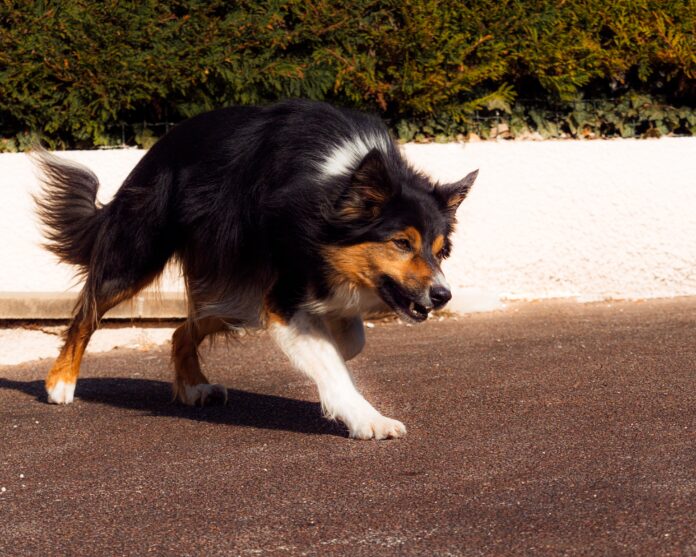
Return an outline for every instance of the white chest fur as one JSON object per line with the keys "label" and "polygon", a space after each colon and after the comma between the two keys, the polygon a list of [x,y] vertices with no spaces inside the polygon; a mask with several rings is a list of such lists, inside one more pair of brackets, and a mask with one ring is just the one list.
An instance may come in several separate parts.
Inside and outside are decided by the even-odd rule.
{"label": "white chest fur", "polygon": [[351,285],[341,285],[333,290],[332,294],[328,298],[322,299],[314,299],[304,305],[304,309],[311,313],[321,315],[329,315],[339,317],[347,317],[358,316],[372,312],[385,310],[386,306],[376,293],[371,289],[349,286]]}

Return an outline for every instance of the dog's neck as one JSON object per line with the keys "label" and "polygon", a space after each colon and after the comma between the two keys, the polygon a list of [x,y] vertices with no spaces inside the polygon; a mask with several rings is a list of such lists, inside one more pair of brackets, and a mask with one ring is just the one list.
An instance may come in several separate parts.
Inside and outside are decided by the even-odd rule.
{"label": "dog's neck", "polygon": [[386,310],[386,306],[374,290],[353,285],[349,283],[343,283],[333,288],[329,296],[324,298],[312,297],[303,305],[303,309],[313,314],[340,317],[348,317],[359,316],[368,313]]}

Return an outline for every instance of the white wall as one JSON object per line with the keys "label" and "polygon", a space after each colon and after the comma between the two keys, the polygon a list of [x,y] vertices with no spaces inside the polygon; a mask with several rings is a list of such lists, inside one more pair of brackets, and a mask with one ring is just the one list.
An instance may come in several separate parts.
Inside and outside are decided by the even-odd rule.
{"label": "white wall", "polygon": [[458,213],[459,226],[455,241],[456,251],[447,266],[448,275],[459,288],[505,299],[531,299],[572,296],[584,300],[619,298],[626,299],[696,295],[696,138],[668,138],[657,140],[556,141],[537,142],[486,142],[462,145],[406,145],[407,156],[419,166],[442,180],[454,179],[473,168],[481,168],[478,181]]}
{"label": "white wall", "polygon": [[[661,297],[696,295],[696,138],[671,138],[654,140],[564,141],[405,145],[406,156],[417,166],[441,181],[454,180],[479,167],[478,181],[458,212],[459,223],[451,259],[446,263],[446,274],[456,293],[451,308],[462,310],[493,308],[499,300],[576,297],[582,300]],[[30,193],[37,190],[37,179],[28,157],[20,154],[1,154],[0,165],[0,293],[64,292],[77,289],[70,267],[60,264],[39,246],[41,240],[32,211]],[[101,180],[100,201],[107,201],[144,152],[135,150],[63,152],[59,154],[92,167]],[[163,291],[177,290],[180,284],[170,276],[161,287]]]}

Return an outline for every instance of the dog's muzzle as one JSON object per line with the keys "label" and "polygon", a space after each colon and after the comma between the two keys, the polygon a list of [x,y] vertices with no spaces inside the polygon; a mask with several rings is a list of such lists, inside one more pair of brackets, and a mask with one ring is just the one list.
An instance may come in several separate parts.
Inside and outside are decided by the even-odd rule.
{"label": "dog's muzzle", "polygon": [[441,285],[431,286],[429,294],[430,299],[432,308],[436,310],[442,308],[448,303],[452,296],[451,292],[448,287]]}
{"label": "dog's muzzle", "polygon": [[442,308],[449,302],[452,297],[451,291],[442,271],[438,271],[434,277],[433,283],[431,285],[428,293],[429,301],[429,310],[437,310]]}
{"label": "dog's muzzle", "polygon": [[402,316],[412,321],[418,322],[426,320],[430,312],[444,307],[452,297],[450,288],[440,271],[435,277],[430,287],[418,293],[405,290],[391,278],[385,277],[380,288],[380,294],[384,301]]}

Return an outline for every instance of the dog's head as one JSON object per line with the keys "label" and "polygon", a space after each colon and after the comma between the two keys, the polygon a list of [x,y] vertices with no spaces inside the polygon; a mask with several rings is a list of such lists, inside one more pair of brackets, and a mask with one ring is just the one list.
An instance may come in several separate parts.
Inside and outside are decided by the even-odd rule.
{"label": "dog's head", "polygon": [[444,185],[432,183],[428,178],[414,171],[399,160],[392,160],[374,148],[363,159],[352,175],[351,182],[335,207],[338,236],[325,253],[332,269],[333,281],[347,281],[358,287],[374,289],[385,303],[405,319],[418,322],[425,320],[431,310],[441,308],[451,299],[451,292],[441,269],[441,262],[451,253],[450,235],[454,227],[456,210],[466,196],[479,171],[473,172],[458,182]]}

